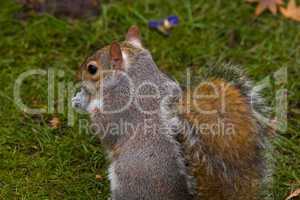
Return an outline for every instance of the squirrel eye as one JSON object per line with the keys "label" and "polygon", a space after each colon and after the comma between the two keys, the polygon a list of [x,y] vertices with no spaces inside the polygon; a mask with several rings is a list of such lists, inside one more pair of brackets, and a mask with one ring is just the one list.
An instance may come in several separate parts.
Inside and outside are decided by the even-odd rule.
{"label": "squirrel eye", "polygon": [[89,64],[87,68],[88,72],[93,75],[95,75],[96,74],[98,69],[96,65],[92,64]]}

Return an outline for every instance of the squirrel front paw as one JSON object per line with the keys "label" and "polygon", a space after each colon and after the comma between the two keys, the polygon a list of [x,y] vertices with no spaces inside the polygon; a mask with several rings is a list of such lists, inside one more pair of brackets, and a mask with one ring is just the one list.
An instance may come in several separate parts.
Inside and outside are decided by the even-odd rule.
{"label": "squirrel front paw", "polygon": [[90,113],[96,113],[100,111],[102,106],[102,101],[97,99],[94,99],[90,101],[89,105],[88,105],[86,110]]}
{"label": "squirrel front paw", "polygon": [[71,101],[72,103],[72,107],[78,109],[85,111],[86,111],[86,108],[89,102],[88,103],[88,99],[89,99],[87,94],[82,88],[81,91],[77,93],[76,94],[72,99]]}

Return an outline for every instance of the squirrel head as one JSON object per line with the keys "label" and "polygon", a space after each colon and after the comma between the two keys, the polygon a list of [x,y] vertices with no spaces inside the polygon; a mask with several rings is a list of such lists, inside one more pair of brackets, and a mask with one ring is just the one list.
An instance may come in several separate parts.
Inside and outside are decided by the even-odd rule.
{"label": "squirrel head", "polygon": [[[181,94],[181,90],[177,83],[161,72],[155,64],[149,51],[142,46],[138,27],[134,26],[127,31],[126,40],[120,43],[114,42],[97,51],[82,64],[79,70],[79,78],[81,82],[81,91],[76,94],[72,101],[73,107],[89,112],[91,114],[92,126],[96,125],[95,133],[103,134],[102,141],[110,147],[120,139],[128,136],[120,136],[124,131],[128,135],[128,129],[127,125],[137,127],[145,125],[151,121],[152,124],[158,124],[161,116],[161,112],[166,110],[165,104],[170,105],[170,100],[173,101],[179,98]],[[119,134],[107,134],[107,132],[116,130],[117,126]]]}
{"label": "squirrel head", "polygon": [[[112,82],[118,83],[117,79],[127,74],[128,69],[132,63],[136,62],[136,60],[140,55],[148,51],[143,48],[141,41],[139,29],[136,25],[129,28],[129,29],[126,35],[126,40],[122,42],[115,41],[108,45],[98,50],[92,55],[86,59],[77,72],[76,79],[81,82],[82,90],[79,94],[81,95],[81,102],[77,99],[75,103],[73,102],[73,106],[89,112],[93,111],[87,106],[95,99],[96,100],[102,85],[104,86],[105,79],[109,79],[109,85],[113,84]],[[99,101],[99,95],[98,98]]]}
{"label": "squirrel head", "polygon": [[80,80],[99,81],[101,77],[101,72],[106,71],[121,70],[125,70],[128,66],[128,60],[144,50],[141,43],[140,35],[139,30],[137,26],[133,26],[129,28],[129,29],[126,35],[126,40],[120,43],[116,41],[112,42],[111,44],[106,46],[95,52],[92,56],[88,57],[85,61],[80,67],[77,73],[77,77],[76,78]]}
{"label": "squirrel head", "polygon": [[106,119],[110,114],[110,121],[116,122],[120,119],[125,119],[130,122],[136,121],[138,119],[144,119],[153,114],[158,114],[160,111],[160,104],[163,98],[175,92],[177,96],[181,92],[177,84],[160,71],[155,64],[149,51],[142,46],[140,34],[138,27],[132,26],[128,31],[126,35],[126,40],[122,42],[114,42],[97,51],[84,62],[80,67],[78,77],[81,82],[82,87],[81,91],[73,99],[73,106],[82,109],[91,113],[106,113]]}

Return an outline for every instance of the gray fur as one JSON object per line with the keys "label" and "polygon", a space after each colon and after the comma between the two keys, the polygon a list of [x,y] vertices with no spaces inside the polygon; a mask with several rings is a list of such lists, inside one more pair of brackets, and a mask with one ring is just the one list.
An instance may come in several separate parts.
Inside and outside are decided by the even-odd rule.
{"label": "gray fur", "polygon": [[[110,111],[128,103],[131,95],[131,100],[139,103],[143,110],[148,111],[158,110],[156,112],[149,114],[142,112],[135,103],[131,103],[128,108],[116,113],[108,113],[100,112],[93,115],[92,121],[95,126],[102,126],[96,133],[101,139],[104,144],[111,155],[111,160],[112,164],[110,170],[112,185],[112,200],[172,200],[193,199],[189,191],[186,175],[186,171],[180,147],[174,138],[174,134],[171,129],[167,127],[166,122],[160,115],[160,103],[165,99],[171,97],[169,102],[174,95],[170,93],[169,85],[174,85],[173,81],[159,71],[152,59],[149,51],[143,50],[137,56],[130,58],[130,63],[125,74],[119,73],[106,78],[103,84],[103,110]],[[160,96],[156,98],[140,99],[139,93],[133,96],[139,86],[146,82],[158,86]],[[154,90],[151,86],[146,85],[140,91],[141,94],[153,94]],[[112,122],[118,124],[130,124],[130,128],[126,127],[122,127],[115,133]],[[127,75],[132,81],[133,87],[130,87],[130,83],[126,77]],[[107,131],[103,135],[103,127]],[[178,86],[175,93],[179,93]]]}

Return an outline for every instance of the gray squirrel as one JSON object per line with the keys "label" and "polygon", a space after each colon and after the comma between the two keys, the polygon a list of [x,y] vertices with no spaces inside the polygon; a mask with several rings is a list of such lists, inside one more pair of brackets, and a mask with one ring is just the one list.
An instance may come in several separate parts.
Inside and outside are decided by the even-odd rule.
{"label": "gray squirrel", "polygon": [[[229,65],[214,68],[197,75],[200,80],[198,85],[186,90],[182,89],[179,84],[160,71],[153,60],[149,51],[143,47],[138,27],[132,26],[128,31],[125,42],[115,42],[97,51],[82,64],[78,73],[81,84],[81,90],[72,99],[73,107],[90,112],[91,124],[94,133],[99,137],[107,152],[110,160],[109,175],[112,200],[187,200],[191,199],[204,200],[248,200],[261,199],[259,194],[267,178],[268,166],[265,154],[268,147],[270,130],[259,121],[252,110],[263,113],[266,106],[259,94],[250,95],[252,87],[251,82],[240,69]],[[222,132],[217,127],[221,127],[229,131]],[[223,97],[224,103],[220,104]],[[206,98],[196,98],[201,96]]]}

